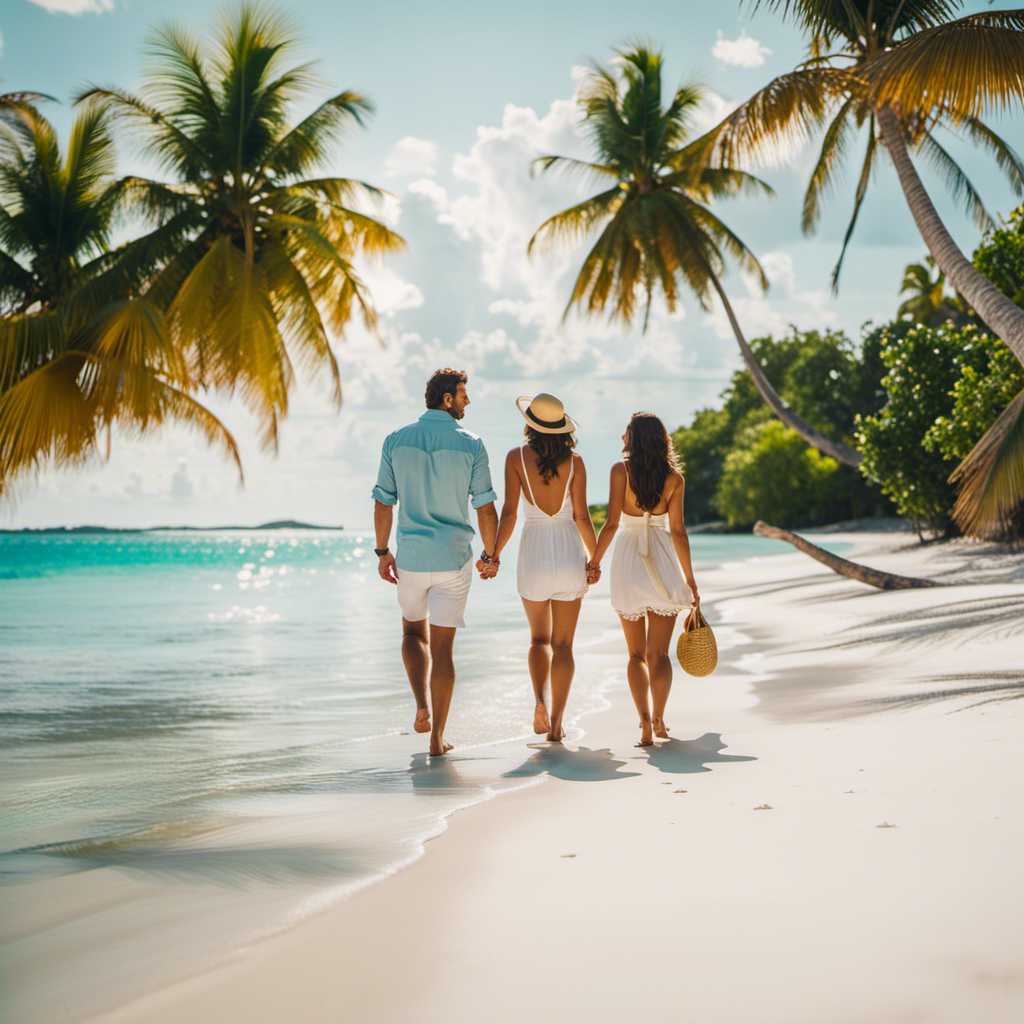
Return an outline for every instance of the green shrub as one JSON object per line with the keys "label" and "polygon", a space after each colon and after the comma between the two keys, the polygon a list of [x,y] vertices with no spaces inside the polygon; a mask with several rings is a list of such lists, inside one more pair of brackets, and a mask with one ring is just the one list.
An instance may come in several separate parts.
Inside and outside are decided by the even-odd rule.
{"label": "green shrub", "polygon": [[973,256],[972,261],[979,272],[1019,306],[1024,306],[1024,204],[1013,210],[1005,222],[1005,227],[988,231]]}
{"label": "green shrub", "polygon": [[813,525],[842,517],[842,502],[837,497],[836,480],[840,464],[810,447],[796,432],[774,419],[748,429],[740,444],[726,455],[723,473],[716,496],[717,507],[732,527],[749,527],[760,518],[780,526],[794,527]]}
{"label": "green shrub", "polygon": [[953,407],[951,415],[939,417],[926,434],[923,443],[928,450],[938,452],[947,459],[959,461],[965,458],[1010,402],[1024,387],[1024,370],[1012,351],[1000,342],[990,341],[989,363],[982,371],[970,365],[964,367],[963,372],[952,391]]}
{"label": "green shrub", "polygon": [[870,479],[875,480],[895,504],[898,512],[912,520],[920,533],[924,529],[938,535],[954,532],[950,514],[956,494],[947,479],[960,460],[941,447],[931,433],[938,422],[954,414],[954,388],[968,369],[981,376],[986,374],[997,343],[971,325],[960,327],[948,325],[932,328],[919,325],[884,333],[885,345],[881,354],[888,372],[881,382],[888,400],[877,415],[859,418],[857,440],[864,459],[860,469]]}

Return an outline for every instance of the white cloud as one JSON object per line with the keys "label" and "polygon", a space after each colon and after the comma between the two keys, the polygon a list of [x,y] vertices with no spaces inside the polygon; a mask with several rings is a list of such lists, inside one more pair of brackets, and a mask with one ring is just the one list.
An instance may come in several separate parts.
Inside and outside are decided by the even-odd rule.
{"label": "white cloud", "polygon": [[[777,295],[792,296],[796,291],[796,285],[793,266],[793,260],[790,254],[780,251],[771,251],[763,253],[758,259],[773,288],[773,294]],[[750,295],[757,296],[761,294],[760,284],[754,278],[744,278]]]}
{"label": "white cloud", "polygon": [[175,502],[188,502],[195,496],[195,487],[189,474],[187,458],[182,458],[178,460],[177,466],[171,478],[168,494]]}
{"label": "white cloud", "polygon": [[3,50],[3,38],[1,33],[0,35],[0,54],[2,54]]}
{"label": "white cloud", "polygon": [[384,173],[390,177],[418,176],[423,175],[434,176],[438,154],[438,145],[429,140],[408,136],[397,141],[384,162]]}
{"label": "white cloud", "polygon": [[363,271],[362,278],[369,289],[374,306],[379,314],[383,316],[392,317],[400,311],[418,308],[424,304],[424,295],[416,285],[404,280],[390,268],[382,266],[373,266]]}
{"label": "white cloud", "polygon": [[712,49],[712,55],[721,62],[730,65],[746,68],[755,68],[764,64],[766,56],[770,55],[772,51],[753,38],[748,36],[745,31],[741,31],[740,36],[734,40],[725,39],[719,30],[717,40]]}
{"label": "white cloud", "polygon": [[114,6],[113,0],[29,0],[53,14],[68,14],[77,16],[88,13],[99,14],[113,10]]}

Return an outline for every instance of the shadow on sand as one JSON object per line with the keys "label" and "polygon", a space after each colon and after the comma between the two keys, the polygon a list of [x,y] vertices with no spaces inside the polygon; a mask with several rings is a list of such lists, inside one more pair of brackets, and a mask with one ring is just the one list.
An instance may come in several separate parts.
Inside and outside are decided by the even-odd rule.
{"label": "shadow on sand", "polygon": [[652,766],[663,772],[677,774],[697,773],[712,771],[706,765],[710,763],[749,761],[757,760],[756,756],[728,755],[720,753],[726,746],[718,733],[706,733],[697,739],[685,741],[674,738],[647,748],[641,748],[642,754]]}
{"label": "shadow on sand", "polygon": [[627,762],[614,758],[609,748],[594,750],[584,747],[574,750],[553,743],[549,744],[528,744],[537,751],[522,765],[503,774],[502,778],[524,778],[545,774],[568,781],[607,781],[635,776],[637,772],[623,772],[619,771]]}

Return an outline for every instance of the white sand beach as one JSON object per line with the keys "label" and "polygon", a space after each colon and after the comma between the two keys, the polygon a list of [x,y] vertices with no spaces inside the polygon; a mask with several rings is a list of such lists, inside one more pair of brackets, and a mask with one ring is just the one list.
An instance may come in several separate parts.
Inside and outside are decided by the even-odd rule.
{"label": "white sand beach", "polygon": [[[635,749],[636,718],[625,686],[622,642],[579,648],[577,673],[619,672],[609,709],[582,720],[586,735],[562,750],[538,743],[535,757],[549,777],[450,817],[447,830],[407,869],[222,966],[96,1019],[104,1024],[324,1024],[339,1022],[494,1024],[553,1019],[590,1024],[651,1018],[707,1024],[1016,1024],[1024,1019],[1024,757],[1024,558],[971,541],[921,547],[912,533],[850,533],[847,557],[896,572],[939,578],[955,586],[884,593],[840,577],[799,553],[722,566],[698,578],[706,608],[724,644],[742,634],[706,680],[677,675],[667,717],[674,739],[650,749]],[[599,587],[583,613],[582,640],[604,627],[605,596]]]}

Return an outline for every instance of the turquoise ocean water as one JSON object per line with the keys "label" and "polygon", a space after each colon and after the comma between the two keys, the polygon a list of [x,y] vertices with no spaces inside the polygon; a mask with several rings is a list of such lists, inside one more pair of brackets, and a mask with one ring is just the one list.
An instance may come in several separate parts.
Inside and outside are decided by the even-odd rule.
{"label": "turquoise ocean water", "polygon": [[[515,587],[514,550],[508,552],[502,577],[475,583],[456,651],[458,680],[447,733],[458,749],[444,760],[424,757],[425,738],[411,733],[413,706],[399,657],[399,615],[392,588],[378,580],[369,532],[250,531],[0,535],[0,992],[0,1019],[11,1023],[76,1020],[219,961],[413,860],[451,811],[539,779],[545,772],[545,751],[530,729],[533,701],[525,663],[527,633]],[[601,588],[584,602],[568,738],[585,747],[585,715],[605,707],[601,689],[616,682],[606,659],[587,656],[620,630]],[[789,552],[786,545],[749,536],[692,536],[695,565]],[[610,758],[598,770],[613,778],[621,763]]]}

